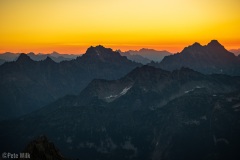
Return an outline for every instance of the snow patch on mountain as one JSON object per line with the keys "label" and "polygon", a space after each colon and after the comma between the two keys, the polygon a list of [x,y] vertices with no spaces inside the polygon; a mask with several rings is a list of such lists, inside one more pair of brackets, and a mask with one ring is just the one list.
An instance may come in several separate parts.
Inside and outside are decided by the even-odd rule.
{"label": "snow patch on mountain", "polygon": [[115,98],[119,95],[112,95],[105,97],[105,99],[108,99]]}
{"label": "snow patch on mountain", "polygon": [[132,86],[127,86],[129,87],[125,87],[119,94],[112,95],[112,94],[106,97],[105,96],[105,100],[109,102],[113,101],[118,98],[126,94],[129,90],[129,88],[130,90]]}
{"label": "snow patch on mountain", "polygon": [[132,86],[124,88],[120,94],[121,95],[125,95]]}
{"label": "snow patch on mountain", "polygon": [[186,94],[195,90],[195,89],[199,89],[204,87],[198,86],[196,86],[196,87],[190,90],[185,91]]}

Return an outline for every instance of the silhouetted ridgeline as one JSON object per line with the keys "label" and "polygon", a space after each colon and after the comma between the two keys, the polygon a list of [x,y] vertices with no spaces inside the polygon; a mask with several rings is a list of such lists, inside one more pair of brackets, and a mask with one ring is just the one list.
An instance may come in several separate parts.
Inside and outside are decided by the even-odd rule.
{"label": "silhouetted ridgeline", "polygon": [[33,61],[30,57],[25,54],[21,54],[15,62],[8,62],[0,66],[0,73],[1,77],[0,82],[0,107],[0,119],[4,119],[19,116],[28,113],[41,107],[67,94],[78,94],[91,80],[95,78],[116,79],[122,77],[140,64],[132,62],[125,57],[122,57],[119,53],[103,47],[101,45],[96,47],[90,47],[84,55],[74,60],[57,63],[48,57],[48,58],[42,61]]}
{"label": "silhouetted ridgeline", "polygon": [[0,66],[0,111],[1,119],[10,119],[0,122],[0,128],[2,128],[0,135],[0,152],[18,153],[22,151],[29,153],[33,159],[62,159],[107,160],[223,160],[240,160],[240,76],[239,58],[227,51],[214,39],[205,47],[197,43],[185,48],[181,53],[165,57],[161,63],[152,63],[143,66],[130,60],[111,49],[102,46],[90,47],[84,55],[73,60],[56,63],[49,57],[42,61],[33,61],[27,54],[21,54],[15,62],[7,62]]}
{"label": "silhouetted ridgeline", "polygon": [[[26,54],[33,60],[36,61],[40,61],[46,59],[48,57],[49,57],[54,61],[56,62],[67,61],[74,59],[75,59],[79,56],[81,56],[81,54],[77,55],[69,54],[60,54],[56,52],[53,52],[49,54],[40,54],[42,53],[36,54],[32,52]],[[8,52],[4,53],[1,53],[0,55],[0,59],[1,59],[7,62],[16,61],[20,55],[20,53],[15,53]]]}
{"label": "silhouetted ridgeline", "polygon": [[130,54],[133,59],[138,58],[135,56],[140,56],[148,60],[156,62],[160,62],[165,56],[167,56],[171,55],[171,53],[167,51],[163,50],[165,51],[158,51],[153,49],[149,49],[143,48],[138,51],[134,50],[130,50],[125,52],[121,52],[121,54]]}
{"label": "silhouetted ridgeline", "polygon": [[240,75],[240,60],[232,53],[226,50],[218,41],[214,40],[213,39],[210,43],[205,46],[200,45],[199,43],[195,43],[192,45],[188,47],[184,48],[184,50],[180,53],[164,57],[164,59],[159,63],[151,63],[150,65],[164,69],[169,70],[174,70],[183,67],[187,67],[206,74],[219,73],[217,74],[239,75]]}

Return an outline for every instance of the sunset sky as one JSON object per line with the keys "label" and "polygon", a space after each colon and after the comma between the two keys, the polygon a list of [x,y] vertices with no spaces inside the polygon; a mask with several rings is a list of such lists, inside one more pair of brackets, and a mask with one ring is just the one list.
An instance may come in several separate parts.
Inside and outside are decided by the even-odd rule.
{"label": "sunset sky", "polygon": [[228,49],[240,48],[240,0],[0,0],[0,53],[8,51],[15,52],[37,52],[48,53],[54,51],[62,53],[84,53],[87,48],[92,45],[94,46],[99,44],[116,49],[126,50],[130,49],[151,48],[159,50],[167,50],[171,52],[181,51],[185,47],[197,41],[205,46],[211,39],[216,39]]}

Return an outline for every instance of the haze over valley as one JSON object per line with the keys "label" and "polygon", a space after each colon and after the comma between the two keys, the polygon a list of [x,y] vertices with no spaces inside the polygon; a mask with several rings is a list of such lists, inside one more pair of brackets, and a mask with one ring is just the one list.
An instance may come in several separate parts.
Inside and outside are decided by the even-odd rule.
{"label": "haze over valley", "polygon": [[43,0],[39,1],[25,0],[0,0],[0,107],[0,147],[1,159],[67,160],[71,159],[90,160],[240,160],[240,154],[240,37],[240,0],[140,0],[123,0],[119,1],[101,0]]}

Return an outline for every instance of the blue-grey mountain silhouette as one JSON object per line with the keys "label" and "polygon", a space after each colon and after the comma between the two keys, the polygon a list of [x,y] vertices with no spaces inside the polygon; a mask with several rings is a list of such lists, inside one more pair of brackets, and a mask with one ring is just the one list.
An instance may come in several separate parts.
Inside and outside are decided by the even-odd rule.
{"label": "blue-grey mountain silhouette", "polygon": [[182,52],[172,55],[164,57],[164,59],[159,63],[152,63],[153,66],[163,68],[161,69],[172,70],[177,69],[183,67],[188,67],[195,70],[200,72],[209,74],[214,73],[225,74],[236,75],[240,75],[240,63],[237,57],[232,53],[228,51],[216,40],[212,40],[210,43],[205,46],[200,45],[199,43],[195,43],[192,45],[188,47],[184,48]]}
{"label": "blue-grey mountain silhouette", "polygon": [[136,67],[140,65],[129,60],[125,57],[123,57],[117,52],[115,52],[102,46],[95,47],[90,47],[84,55],[74,60],[57,63],[48,57],[42,61],[35,61],[25,54],[21,54],[15,62],[7,62],[0,66],[0,73],[1,77],[0,82],[0,107],[1,105],[0,119],[4,119],[19,116],[37,109],[38,108],[67,94],[78,94],[92,79],[97,78],[116,79],[124,75]]}
{"label": "blue-grey mountain silhouette", "polygon": [[[128,53],[130,53],[130,55],[139,55],[150,60],[150,61],[159,62],[166,56],[171,55],[171,53],[167,51],[163,50],[165,51],[158,51],[153,49],[149,49],[143,48],[138,51],[134,50],[125,51]],[[124,55],[124,52],[123,53]]]}

